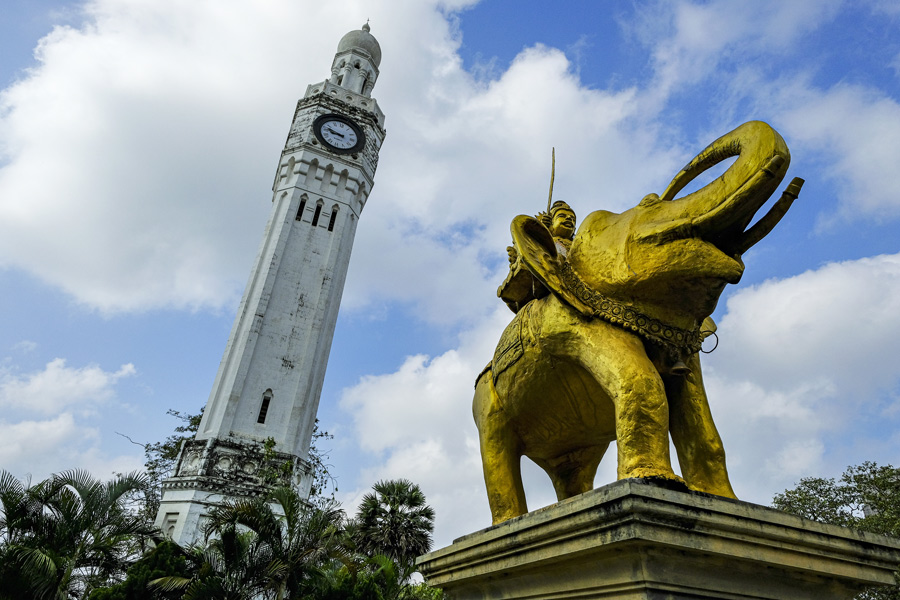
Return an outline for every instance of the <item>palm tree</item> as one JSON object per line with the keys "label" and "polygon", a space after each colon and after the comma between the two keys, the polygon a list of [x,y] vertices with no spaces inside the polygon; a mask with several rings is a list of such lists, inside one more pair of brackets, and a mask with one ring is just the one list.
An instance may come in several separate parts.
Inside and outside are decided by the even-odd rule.
{"label": "palm tree", "polygon": [[323,572],[323,576],[318,579],[315,586],[306,597],[319,600],[398,600],[403,597],[404,587],[400,582],[397,566],[391,559],[382,554],[371,557],[354,556],[352,560],[341,566],[336,564]]}
{"label": "palm tree", "polygon": [[341,532],[344,515],[335,501],[317,507],[309,506],[292,487],[281,487],[273,490],[265,497],[233,501],[213,509],[205,526],[207,545],[203,550],[194,549],[193,559],[197,571],[193,578],[168,577],[157,580],[152,584],[164,590],[184,589],[185,598],[215,598],[219,599],[270,598],[276,600],[301,597],[314,585],[322,567],[335,559],[344,557]]}
{"label": "palm tree", "polygon": [[383,554],[396,562],[400,568],[402,581],[406,581],[415,570],[415,558],[431,550],[434,524],[434,510],[426,504],[426,499],[419,486],[405,479],[378,481],[373,487],[373,492],[365,495],[358,509],[354,536],[358,549],[369,556]]}
{"label": "palm tree", "polygon": [[135,473],[119,476],[104,484],[83,470],[73,470],[56,475],[34,486],[24,485],[5,471],[0,472],[0,501],[4,505],[0,523],[0,551],[3,557],[3,592],[12,596],[62,600],[72,597],[86,597],[92,588],[123,576],[128,566],[136,557],[135,541],[150,537],[155,531],[137,515],[129,512],[123,506],[126,494],[144,485],[144,476]]}
{"label": "palm tree", "polygon": [[193,546],[183,550],[193,576],[167,576],[150,582],[150,587],[163,592],[178,591],[185,600],[250,600],[258,598],[269,598],[267,569],[272,557],[257,542],[255,533],[234,528],[222,532],[202,546]]}
{"label": "palm tree", "polygon": [[35,520],[41,516],[42,506],[28,492],[29,485],[23,483],[6,471],[0,471],[0,504],[2,508],[0,515],[0,600],[12,600],[31,587],[31,580],[23,571],[20,561],[20,556],[29,537],[29,531],[34,529]]}

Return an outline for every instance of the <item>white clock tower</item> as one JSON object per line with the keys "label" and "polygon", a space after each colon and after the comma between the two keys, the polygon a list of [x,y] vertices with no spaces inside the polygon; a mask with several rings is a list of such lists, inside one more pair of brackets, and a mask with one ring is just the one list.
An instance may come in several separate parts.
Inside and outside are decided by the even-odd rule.
{"label": "white clock tower", "polygon": [[305,96],[299,100],[275,176],[271,214],[195,439],[183,444],[173,476],[163,482],[161,504],[156,524],[178,543],[187,544],[199,538],[201,521],[210,508],[228,498],[253,496],[264,492],[268,484],[291,484],[307,495],[311,486],[307,456],[358,220],[372,188],[380,149],[385,135],[384,115],[370,95],[379,73],[381,50],[367,24],[341,38],[328,80],[308,86]]}

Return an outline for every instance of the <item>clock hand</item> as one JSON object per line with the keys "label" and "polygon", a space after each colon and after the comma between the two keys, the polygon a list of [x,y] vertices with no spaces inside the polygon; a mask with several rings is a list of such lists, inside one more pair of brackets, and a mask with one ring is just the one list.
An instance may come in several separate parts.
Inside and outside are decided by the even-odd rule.
{"label": "clock hand", "polygon": [[339,137],[343,138],[346,136],[343,134],[339,133],[334,130],[330,128],[326,128],[327,131]]}

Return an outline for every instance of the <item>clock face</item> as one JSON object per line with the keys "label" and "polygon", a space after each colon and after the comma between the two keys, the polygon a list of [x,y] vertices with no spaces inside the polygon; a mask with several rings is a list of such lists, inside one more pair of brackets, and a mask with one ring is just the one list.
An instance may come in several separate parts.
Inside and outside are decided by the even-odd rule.
{"label": "clock face", "polygon": [[364,133],[353,121],[340,115],[322,115],[314,122],[314,131],[318,139],[328,148],[339,153],[349,153],[358,151],[362,148],[364,141]]}

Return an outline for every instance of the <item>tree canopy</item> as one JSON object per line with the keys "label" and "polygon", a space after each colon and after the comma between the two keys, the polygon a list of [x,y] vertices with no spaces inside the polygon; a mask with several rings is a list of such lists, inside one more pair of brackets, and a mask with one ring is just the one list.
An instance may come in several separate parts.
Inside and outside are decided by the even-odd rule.
{"label": "tree canopy", "polygon": [[[119,474],[106,483],[81,470],[66,471],[32,486],[0,470],[0,600],[332,600],[441,600],[442,591],[409,581],[416,557],[430,549],[434,515],[419,487],[406,480],[381,481],[365,496],[355,520],[348,519],[333,495],[337,488],[325,462],[328,454],[317,449],[315,442],[332,437],[316,428],[310,453],[313,481],[311,498],[301,497],[293,487],[274,487],[261,497],[234,499],[210,510],[204,525],[204,541],[186,549],[165,538],[152,524],[159,506],[159,484],[172,472],[181,444],[195,435],[202,415],[168,411],[182,422],[165,441],[144,445],[146,473]],[[264,445],[270,452],[274,443]]]}
{"label": "tree canopy", "polygon": [[427,505],[425,497],[418,485],[404,479],[377,482],[373,487],[373,491],[365,495],[359,505],[354,536],[359,549],[370,557],[382,553],[396,562],[401,567],[403,579],[408,578],[415,570],[415,559],[431,549],[435,515],[433,509]]}
{"label": "tree canopy", "polygon": [[123,578],[128,567],[140,553],[153,531],[142,517],[125,508],[125,495],[145,485],[145,476],[135,473],[119,476],[104,484],[85,471],[73,470],[56,475],[34,486],[24,484],[5,471],[0,472],[0,501],[2,508],[0,519],[0,595],[10,598],[61,599],[86,596],[95,588]]}
{"label": "tree canopy", "polygon": [[[811,477],[801,479],[797,486],[775,496],[772,503],[775,508],[813,520],[857,529],[862,531],[900,537],[900,470],[890,465],[880,466],[873,462],[865,462],[856,466],[849,466],[839,479]],[[900,600],[900,585],[889,588],[873,589],[862,594],[859,598],[869,600]]]}

